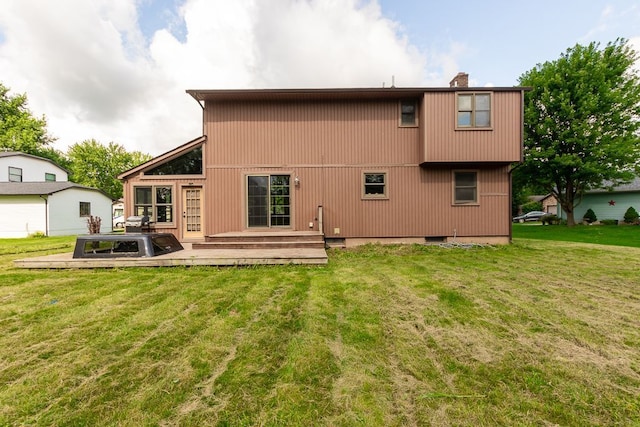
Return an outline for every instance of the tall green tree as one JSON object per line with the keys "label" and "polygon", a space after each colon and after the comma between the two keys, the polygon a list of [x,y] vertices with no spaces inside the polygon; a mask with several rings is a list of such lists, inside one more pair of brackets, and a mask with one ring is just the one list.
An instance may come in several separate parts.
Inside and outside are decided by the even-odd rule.
{"label": "tall green tree", "polygon": [[519,173],[525,174],[529,180],[555,196],[566,213],[568,226],[575,225],[574,210],[586,190],[601,187],[607,182],[611,186],[630,181],[638,170],[640,155],[640,141],[638,131],[640,127],[640,86],[638,72],[633,68],[638,59],[638,53],[631,48],[624,39],[618,39],[602,48],[599,43],[592,43],[587,46],[577,45],[569,49],[556,60],[539,65],[522,75],[519,80],[520,85],[533,88],[525,95],[524,118],[524,133],[525,141],[524,162]]}
{"label": "tall green tree", "polygon": [[104,145],[92,139],[72,145],[67,151],[67,156],[71,162],[69,168],[71,173],[70,180],[83,185],[99,188],[115,200],[123,196],[123,184],[117,179],[117,175],[150,159],[150,155],[137,151],[129,152],[122,146],[113,142]]}
{"label": "tall green tree", "polygon": [[55,149],[51,145],[54,139],[47,134],[46,123],[44,116],[39,118],[34,116],[28,108],[26,94],[10,95],[10,89],[0,83],[0,149],[7,151],[18,151],[51,159],[65,168],[67,164],[64,154]]}

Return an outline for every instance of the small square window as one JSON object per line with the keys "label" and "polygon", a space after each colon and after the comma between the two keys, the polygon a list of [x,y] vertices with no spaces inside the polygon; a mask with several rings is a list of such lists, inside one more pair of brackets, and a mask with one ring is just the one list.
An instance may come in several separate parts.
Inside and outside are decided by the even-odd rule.
{"label": "small square window", "polygon": [[363,198],[387,198],[387,186],[386,173],[382,172],[368,172],[364,173],[363,180],[364,184],[363,193]]}
{"label": "small square window", "polygon": [[86,217],[91,215],[91,206],[90,202],[79,202],[79,212],[81,217]]}
{"label": "small square window", "polygon": [[478,202],[477,193],[477,172],[471,171],[458,171],[454,173],[454,204],[458,205],[461,204],[475,204]]}
{"label": "small square window", "polygon": [[56,180],[56,175],[51,173],[45,173],[45,181],[50,182],[55,182]]}
{"label": "small square window", "polygon": [[417,103],[412,100],[406,100],[400,102],[400,111],[401,115],[400,120],[400,126],[417,126]]}

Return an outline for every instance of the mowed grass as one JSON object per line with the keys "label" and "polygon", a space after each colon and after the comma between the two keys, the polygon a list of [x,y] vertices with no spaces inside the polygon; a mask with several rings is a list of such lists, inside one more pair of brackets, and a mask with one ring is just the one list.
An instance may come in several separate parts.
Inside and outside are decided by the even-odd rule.
{"label": "mowed grass", "polygon": [[154,425],[167,426],[324,425],[328,426],[485,425],[640,425],[640,249],[538,240],[516,240],[513,245],[465,250],[418,246],[364,247],[353,250],[332,250],[327,267],[278,266],[246,268],[152,268],[89,270],[22,270],[12,267],[12,259],[52,252],[69,251],[74,240],[67,238],[0,241],[0,425]]}
{"label": "mowed grass", "polygon": [[531,222],[533,223],[513,224],[513,237],[517,239],[519,238],[592,243],[608,245],[640,247],[640,226],[632,225],[577,225],[573,227],[568,227],[564,225],[542,226],[540,222]]}

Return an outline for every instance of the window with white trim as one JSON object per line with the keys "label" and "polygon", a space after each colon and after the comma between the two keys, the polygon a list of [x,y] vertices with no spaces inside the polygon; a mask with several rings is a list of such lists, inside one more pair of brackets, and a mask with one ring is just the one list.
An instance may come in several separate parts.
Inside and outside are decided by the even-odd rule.
{"label": "window with white trim", "polygon": [[9,181],[12,182],[22,182],[22,170],[21,168],[13,167],[9,166]]}
{"label": "window with white trim", "polygon": [[454,204],[458,205],[467,204],[478,204],[477,189],[477,172],[473,171],[454,171]]}
{"label": "window with white trim", "polygon": [[457,94],[457,119],[456,123],[458,128],[491,128],[491,93],[473,93],[465,92]]}
{"label": "window with white trim", "polygon": [[387,198],[387,176],[386,172],[363,172],[363,198],[368,199],[374,199]]}
{"label": "window with white trim", "polygon": [[148,216],[152,222],[157,224],[170,223],[174,223],[173,214],[174,210],[173,201],[173,186],[167,186],[159,185],[157,186],[138,186],[134,187],[134,214],[137,216]]}

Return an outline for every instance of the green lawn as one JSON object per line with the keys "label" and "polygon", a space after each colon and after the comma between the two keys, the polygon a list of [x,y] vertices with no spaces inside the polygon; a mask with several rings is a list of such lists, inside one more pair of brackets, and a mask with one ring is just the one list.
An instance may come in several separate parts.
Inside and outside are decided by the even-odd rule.
{"label": "green lawn", "polygon": [[607,245],[640,247],[640,226],[628,225],[613,226],[597,225],[578,225],[570,228],[564,225],[542,226],[540,222],[532,222],[534,223],[517,224],[513,224],[513,238],[536,239],[560,241],[581,242]]}
{"label": "green lawn", "polygon": [[150,268],[87,270],[22,270],[14,268],[11,260],[33,255],[71,250],[72,238],[0,240],[0,425],[159,425],[201,426],[290,425],[299,426],[512,425],[640,425],[640,248],[515,238],[513,245],[465,250],[418,246],[369,246],[351,250],[331,250],[328,267],[280,266],[241,268]]}

